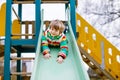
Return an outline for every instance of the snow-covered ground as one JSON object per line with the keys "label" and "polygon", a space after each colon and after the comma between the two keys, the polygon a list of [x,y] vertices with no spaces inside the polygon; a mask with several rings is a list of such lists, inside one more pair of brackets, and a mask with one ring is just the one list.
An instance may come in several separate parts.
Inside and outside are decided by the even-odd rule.
{"label": "snow-covered ground", "polygon": [[103,35],[115,46],[120,50],[120,0],[78,0],[78,4],[77,11],[83,18],[93,26]]}

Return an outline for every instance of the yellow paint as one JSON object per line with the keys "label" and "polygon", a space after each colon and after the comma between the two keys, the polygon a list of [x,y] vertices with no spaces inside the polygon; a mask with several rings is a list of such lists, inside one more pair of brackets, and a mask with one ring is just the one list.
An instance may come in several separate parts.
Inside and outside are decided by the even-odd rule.
{"label": "yellow paint", "polygon": [[[77,30],[75,31],[79,32],[79,36],[77,40],[78,45],[79,45],[85,50],[87,51],[85,52],[89,52],[88,53],[100,66],[102,63],[102,59],[104,60],[105,66],[105,70],[109,72],[107,73],[110,73],[116,80],[120,80],[120,51],[114,46],[103,36],[87,22],[77,13],[76,16],[77,21],[76,19],[77,28],[76,28]],[[104,54],[104,58],[102,58],[102,50]],[[102,48],[102,43],[105,46],[103,47]]]}
{"label": "yellow paint", "polygon": [[[13,21],[12,26],[12,35],[17,34],[21,34],[21,25],[19,21],[19,19],[18,21],[17,19]],[[12,36],[12,39],[20,39],[22,37],[20,36]]]}
{"label": "yellow paint", "polygon": [[1,5],[0,14],[0,36],[5,36],[5,18],[6,14],[5,16],[6,12],[6,3],[4,3]]}
{"label": "yellow paint", "polygon": [[[90,26],[82,17],[77,14],[77,19],[79,20],[78,23],[80,20],[80,25],[77,25],[77,31],[79,32],[79,36],[81,36],[77,39],[79,40],[77,41],[79,45],[84,45],[84,47],[83,47],[86,51],[90,53],[90,54],[97,62],[101,63],[102,61],[102,59],[98,57],[101,57],[100,44],[96,42],[99,41],[99,38],[95,39],[97,40],[93,40],[92,37],[93,33],[98,34],[98,33],[99,32],[95,31],[96,30],[91,27]],[[95,51],[100,51],[96,54],[98,55],[93,55],[97,52]]]}
{"label": "yellow paint", "polygon": [[[6,20],[5,22],[6,16],[6,3],[4,3],[1,5],[0,14],[0,36],[5,36],[5,29],[6,25],[5,27],[6,22],[5,24]],[[21,32],[20,24],[18,20],[14,20],[12,24],[12,34],[20,34]],[[21,37],[19,36],[14,36],[11,38],[15,39],[19,39]]]}
{"label": "yellow paint", "polygon": [[0,80],[3,80],[3,76],[0,76]]}
{"label": "yellow paint", "polygon": [[2,80],[2,77],[0,75],[0,80]]}

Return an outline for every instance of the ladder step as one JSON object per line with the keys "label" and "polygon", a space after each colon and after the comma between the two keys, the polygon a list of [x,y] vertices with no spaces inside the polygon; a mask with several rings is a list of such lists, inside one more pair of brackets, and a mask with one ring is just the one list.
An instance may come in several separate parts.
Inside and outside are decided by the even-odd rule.
{"label": "ladder step", "polygon": [[12,34],[12,36],[35,36],[35,34]]}
{"label": "ladder step", "polygon": [[98,69],[96,65],[95,66],[92,62],[88,62],[90,63],[87,63],[91,68],[95,70],[96,69]]}
{"label": "ladder step", "polygon": [[85,62],[88,63],[91,61],[87,58],[84,58],[82,57]]}
{"label": "ladder step", "polygon": [[98,69],[94,70],[101,76],[103,74],[102,71],[101,71]]}
{"label": "ladder step", "polygon": [[36,2],[34,1],[13,1],[13,4],[34,4]]}
{"label": "ladder step", "polygon": [[36,58],[32,57],[12,57],[11,60],[32,60],[33,59],[34,60]]}
{"label": "ladder step", "polygon": [[13,47],[11,47],[11,53],[16,53],[18,51]]}
{"label": "ladder step", "polygon": [[11,75],[31,75],[31,72],[11,72]]}

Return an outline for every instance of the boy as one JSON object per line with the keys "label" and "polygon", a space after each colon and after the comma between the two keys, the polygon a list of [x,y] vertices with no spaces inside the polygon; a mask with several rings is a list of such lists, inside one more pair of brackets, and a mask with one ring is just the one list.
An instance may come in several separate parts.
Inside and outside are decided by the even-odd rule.
{"label": "boy", "polygon": [[58,54],[57,61],[58,63],[62,63],[68,54],[68,49],[66,37],[64,33],[63,33],[65,29],[65,27],[61,21],[59,20],[53,20],[50,24],[49,28],[45,31],[42,37],[42,51],[44,52],[42,52],[44,56],[44,58],[49,59],[50,57],[50,50],[48,46],[48,45],[55,46],[60,46],[60,50]]}

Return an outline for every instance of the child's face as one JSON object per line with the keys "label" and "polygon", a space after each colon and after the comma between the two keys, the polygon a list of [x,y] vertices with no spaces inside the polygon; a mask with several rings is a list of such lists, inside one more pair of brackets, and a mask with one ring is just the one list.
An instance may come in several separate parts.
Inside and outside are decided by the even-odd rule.
{"label": "child's face", "polygon": [[53,28],[50,28],[50,33],[54,36],[56,36],[60,34],[60,31]]}

